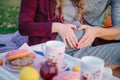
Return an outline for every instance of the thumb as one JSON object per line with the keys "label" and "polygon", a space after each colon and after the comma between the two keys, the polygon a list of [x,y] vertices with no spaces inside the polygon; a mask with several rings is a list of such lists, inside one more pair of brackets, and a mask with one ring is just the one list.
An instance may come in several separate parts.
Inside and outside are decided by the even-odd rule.
{"label": "thumb", "polygon": [[88,28],[89,27],[85,25],[81,25],[77,30],[83,30]]}

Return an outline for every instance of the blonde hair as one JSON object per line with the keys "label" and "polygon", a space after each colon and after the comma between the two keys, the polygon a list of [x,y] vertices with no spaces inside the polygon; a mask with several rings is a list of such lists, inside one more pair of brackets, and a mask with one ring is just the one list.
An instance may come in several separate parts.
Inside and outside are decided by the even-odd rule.
{"label": "blonde hair", "polygon": [[[74,5],[78,8],[78,14],[77,12],[76,17],[80,17],[78,18],[81,19],[85,12],[86,4],[86,0],[71,0]],[[56,2],[56,7],[55,11],[56,15],[59,15],[59,10],[61,7],[62,10],[62,14],[61,15],[62,17],[64,13],[63,9],[66,5],[67,1],[66,3],[66,0],[55,0]]]}

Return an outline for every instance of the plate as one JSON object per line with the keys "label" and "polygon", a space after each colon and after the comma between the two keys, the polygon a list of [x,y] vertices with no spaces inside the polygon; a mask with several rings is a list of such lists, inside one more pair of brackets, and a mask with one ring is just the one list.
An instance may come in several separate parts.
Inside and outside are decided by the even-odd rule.
{"label": "plate", "polygon": [[18,73],[20,70],[13,69],[12,66],[8,63],[9,62],[5,60],[3,64],[3,67],[9,71],[16,72]]}
{"label": "plate", "polygon": [[[21,70],[13,69],[12,66],[6,61],[8,60],[4,59],[3,64],[3,68],[7,70],[12,72],[19,73],[20,71]],[[39,61],[36,61],[37,64],[39,62],[41,58],[42,58],[44,57],[39,57]],[[42,55],[45,55],[41,52],[38,52]],[[37,55],[37,54],[36,53],[36,55]]]}
{"label": "plate", "polygon": [[66,62],[64,60],[64,63],[62,65],[62,70],[60,71],[65,71],[70,70]]}

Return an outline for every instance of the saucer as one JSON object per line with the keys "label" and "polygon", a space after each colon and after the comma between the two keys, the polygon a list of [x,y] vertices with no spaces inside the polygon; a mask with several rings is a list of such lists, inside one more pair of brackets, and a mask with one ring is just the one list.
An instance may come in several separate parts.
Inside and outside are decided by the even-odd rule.
{"label": "saucer", "polygon": [[60,71],[64,71],[69,70],[68,64],[64,61],[62,65],[62,70]]}
{"label": "saucer", "polygon": [[7,69],[9,71],[18,73],[20,70],[14,69],[12,67],[9,63],[9,62],[5,60],[3,64],[3,68]]}

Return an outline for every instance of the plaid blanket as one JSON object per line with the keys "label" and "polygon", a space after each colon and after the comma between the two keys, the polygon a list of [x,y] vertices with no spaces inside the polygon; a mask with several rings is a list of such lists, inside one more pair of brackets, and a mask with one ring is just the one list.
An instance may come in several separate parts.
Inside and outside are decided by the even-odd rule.
{"label": "plaid blanket", "polygon": [[12,50],[17,49],[24,43],[27,42],[27,36],[21,36],[18,31],[16,33],[12,34],[10,34],[0,35],[0,53]]}

